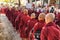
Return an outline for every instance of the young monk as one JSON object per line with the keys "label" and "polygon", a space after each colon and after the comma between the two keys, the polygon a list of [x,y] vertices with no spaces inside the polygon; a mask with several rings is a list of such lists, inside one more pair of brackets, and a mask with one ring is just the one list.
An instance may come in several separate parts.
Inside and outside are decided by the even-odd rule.
{"label": "young monk", "polygon": [[15,24],[16,30],[19,30],[19,27],[18,26],[21,21],[21,19],[23,15],[23,10],[25,10],[21,8],[21,9],[18,13],[18,15],[15,20]]}
{"label": "young monk", "polygon": [[15,8],[15,12],[13,14],[13,24],[16,29],[16,27],[15,20],[20,13],[18,10],[18,8]]}
{"label": "young monk", "polygon": [[11,22],[12,16],[12,11],[11,13],[12,8],[10,7],[9,7],[6,13],[6,15]]}
{"label": "young monk", "polygon": [[[34,39],[39,40],[40,39],[39,36],[41,35],[39,35],[43,26],[44,26],[45,20],[45,15],[46,14],[43,13],[39,14],[38,18],[38,22],[36,23],[35,24],[32,31],[33,31],[32,34],[32,39],[30,38],[29,40],[36,40]],[[37,35],[37,33],[38,33],[38,34]],[[38,37],[37,38],[37,36],[38,36]]]}
{"label": "young monk", "polygon": [[53,22],[55,18],[55,15],[51,13],[50,13],[45,16],[45,21],[46,25],[42,28],[40,39],[41,38],[40,40],[60,40],[60,28]]}
{"label": "young monk", "polygon": [[10,12],[11,16],[10,15],[11,19],[11,24],[12,22],[14,29],[15,27],[15,15],[14,17],[15,11],[15,7],[12,7],[11,10],[11,14]]}
{"label": "young monk", "polygon": [[22,39],[23,40],[27,40],[28,36],[26,35],[26,31],[25,33],[27,26],[28,28],[27,23],[29,19],[30,21],[30,16],[28,14],[28,10],[26,9],[22,10],[24,11],[22,17],[21,18],[21,22],[19,24],[19,28],[20,36]]}
{"label": "young monk", "polygon": [[28,37],[29,35],[30,30],[34,27],[35,23],[37,23],[36,17],[35,13],[32,13],[30,17],[31,17],[30,21],[29,19],[27,25],[28,26],[26,30],[26,33]]}

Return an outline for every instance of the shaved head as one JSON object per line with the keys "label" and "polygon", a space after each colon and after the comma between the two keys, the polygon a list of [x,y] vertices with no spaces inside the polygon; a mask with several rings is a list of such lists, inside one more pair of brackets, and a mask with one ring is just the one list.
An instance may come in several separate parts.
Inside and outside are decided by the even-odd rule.
{"label": "shaved head", "polygon": [[26,9],[23,10],[24,14],[28,14],[28,10]]}
{"label": "shaved head", "polygon": [[31,16],[31,18],[36,18],[36,17],[35,13],[32,13]]}
{"label": "shaved head", "polygon": [[45,18],[45,13],[40,13],[38,17],[38,20],[44,20]]}
{"label": "shaved head", "polygon": [[55,18],[55,14],[54,13],[50,13],[46,15],[45,18],[45,22],[49,23],[47,22],[53,22]]}

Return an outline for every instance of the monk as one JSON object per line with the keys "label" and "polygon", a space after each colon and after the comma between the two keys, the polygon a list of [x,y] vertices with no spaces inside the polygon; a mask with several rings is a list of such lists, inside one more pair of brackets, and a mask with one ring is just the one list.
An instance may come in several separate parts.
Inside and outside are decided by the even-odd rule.
{"label": "monk", "polygon": [[36,17],[35,13],[32,13],[30,17],[32,18],[28,21],[27,26],[28,24],[28,26],[26,30],[26,33],[28,37],[29,35],[30,30],[34,27],[35,23],[37,23]]}
{"label": "monk", "polygon": [[15,12],[15,8],[12,7],[12,9],[10,6],[6,13],[6,15],[10,21],[13,25],[13,27],[15,27],[15,23],[13,22],[15,22],[15,18],[14,14]]}
{"label": "monk", "polygon": [[14,28],[15,26],[15,22],[14,24],[15,20],[15,15],[14,17],[15,11],[15,7],[12,7],[11,11],[10,15],[11,13],[11,22],[13,25]]}
{"label": "monk", "polygon": [[[30,40],[32,40],[36,39],[39,40],[41,38],[37,37],[38,35],[41,36],[39,35],[41,31],[41,30],[44,25],[45,21],[44,22],[45,18],[45,14],[44,13],[40,13],[42,14],[39,14],[38,18],[38,22],[36,23],[35,24],[32,31],[32,39],[30,37]],[[37,35],[37,33],[38,33],[38,34]]]}
{"label": "monk", "polygon": [[11,8],[9,7],[6,13],[6,15],[11,22],[12,11],[11,13]]}
{"label": "monk", "polygon": [[[18,26],[22,24],[21,21],[21,19],[24,14],[23,15],[24,10],[23,12],[24,8],[22,9],[21,7],[21,9],[18,13],[18,15],[15,20],[15,24],[16,30],[19,30],[19,27]],[[19,23],[20,23],[20,24],[19,25]]]}
{"label": "monk", "polygon": [[60,27],[58,26],[53,22],[55,18],[55,15],[51,13],[50,13],[46,15],[45,18],[45,23],[46,23],[44,27],[42,29],[40,37],[40,40],[60,40]]}
{"label": "monk", "polygon": [[27,36],[26,32],[25,32],[28,26],[27,25],[28,20],[30,20],[30,16],[28,14],[28,10],[26,9],[22,10],[24,11],[22,17],[21,18],[21,22],[19,24],[19,28],[20,36],[22,39],[23,40],[27,40],[28,36]]}
{"label": "monk", "polygon": [[15,24],[16,26],[15,21],[15,20],[20,13],[16,7],[13,13],[13,18],[12,16],[13,20],[13,25],[16,29]]}
{"label": "monk", "polygon": [[5,6],[2,6],[1,11],[1,13],[5,14],[5,10],[4,12],[5,9]]}
{"label": "monk", "polygon": [[18,9],[16,7],[15,12],[15,20],[16,18],[20,13]]}

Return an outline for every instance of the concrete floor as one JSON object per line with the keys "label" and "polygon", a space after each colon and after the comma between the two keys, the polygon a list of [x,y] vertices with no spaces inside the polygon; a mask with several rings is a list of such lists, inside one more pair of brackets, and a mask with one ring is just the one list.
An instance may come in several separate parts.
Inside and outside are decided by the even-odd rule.
{"label": "concrete floor", "polygon": [[7,18],[5,14],[0,14],[0,40],[21,40],[20,35],[19,37],[19,32],[18,34],[14,28],[13,28],[11,23],[10,22]]}

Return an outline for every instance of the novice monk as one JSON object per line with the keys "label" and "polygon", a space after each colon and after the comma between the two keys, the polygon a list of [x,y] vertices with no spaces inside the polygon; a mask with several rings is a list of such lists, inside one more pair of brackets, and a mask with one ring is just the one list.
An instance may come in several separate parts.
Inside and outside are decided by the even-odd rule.
{"label": "novice monk", "polygon": [[28,20],[30,20],[30,16],[28,14],[28,10],[26,9],[22,10],[24,11],[20,21],[21,21],[19,24],[19,29],[20,35],[22,39],[23,40],[27,40],[28,37],[26,33],[26,28],[28,27],[27,24]]}
{"label": "novice monk", "polygon": [[12,11],[11,13],[12,8],[9,7],[6,13],[6,15],[11,22]]}
{"label": "novice monk", "polygon": [[[39,39],[40,35],[39,35],[41,31],[41,30],[44,25],[45,21],[44,22],[45,18],[45,14],[44,13],[40,13],[42,14],[39,14],[38,18],[38,22],[36,23],[35,24],[32,31],[32,36],[30,35],[32,38],[33,39],[30,38],[29,40],[35,40],[35,39],[39,40],[40,38]],[[38,37],[37,38],[37,36],[38,36]]]}
{"label": "novice monk", "polygon": [[28,37],[29,35],[30,30],[34,27],[35,23],[37,23],[36,17],[35,13],[32,13],[31,15],[31,19],[27,21],[29,22],[27,24],[28,26],[26,30],[26,33]]}
{"label": "novice monk", "polygon": [[23,15],[23,10],[21,9],[22,10],[18,12],[18,15],[15,20],[15,24],[16,30],[19,30],[19,26],[18,28],[20,21],[21,23],[21,19]]}
{"label": "novice monk", "polygon": [[60,40],[60,28],[53,22],[55,18],[55,15],[51,13],[50,13],[45,16],[45,21],[46,25],[42,28],[40,39],[41,38],[40,40]]}

